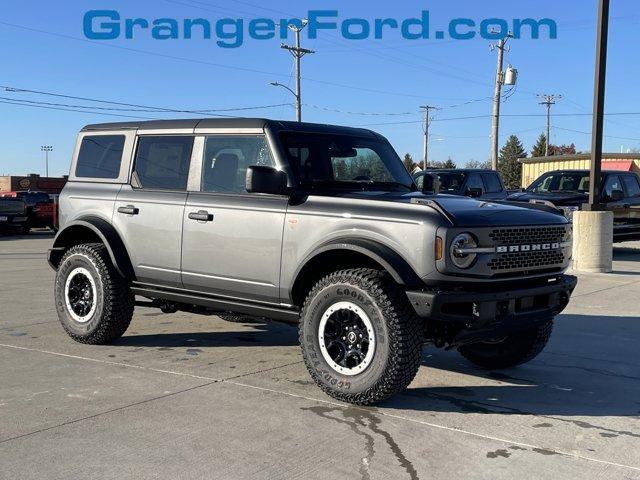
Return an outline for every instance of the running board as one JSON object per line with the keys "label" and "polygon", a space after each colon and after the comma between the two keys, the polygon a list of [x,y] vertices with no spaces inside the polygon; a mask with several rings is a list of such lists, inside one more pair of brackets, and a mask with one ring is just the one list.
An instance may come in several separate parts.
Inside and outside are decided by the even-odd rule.
{"label": "running board", "polygon": [[291,323],[299,323],[300,311],[293,307],[288,308],[271,305],[266,305],[237,299],[233,299],[212,295],[202,292],[184,291],[177,289],[146,285],[134,283],[131,288],[132,292],[136,295],[154,299],[160,299],[190,305],[196,305],[222,311],[230,311],[258,317],[264,317]]}

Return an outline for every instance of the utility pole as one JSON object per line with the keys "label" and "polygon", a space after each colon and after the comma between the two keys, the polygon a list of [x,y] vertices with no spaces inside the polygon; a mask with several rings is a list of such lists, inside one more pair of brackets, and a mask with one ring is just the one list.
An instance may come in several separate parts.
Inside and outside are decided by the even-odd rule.
{"label": "utility pole", "polygon": [[[296,99],[296,117],[298,122],[302,122],[302,109],[301,86],[301,60],[304,55],[316,53],[315,51],[301,47],[301,32],[308,24],[308,20],[304,19],[300,27],[290,23],[287,27],[295,33],[296,41],[295,47],[284,44],[281,44],[281,48],[289,51],[293,56],[295,60],[296,76],[296,89],[294,94]],[[283,85],[273,81],[272,85],[283,86]]]}
{"label": "utility pole", "polygon": [[428,153],[429,133],[429,129],[432,119],[430,116],[430,110],[439,110],[436,106],[424,105],[419,107],[424,111],[424,119],[423,130],[424,134],[423,143],[423,155],[424,169],[426,169],[428,165]]}
{"label": "utility pole", "polygon": [[48,161],[48,154],[53,151],[53,147],[51,146],[41,146],[41,151],[45,152],[45,164],[46,172],[45,176],[49,178]]}
{"label": "utility pole", "polygon": [[551,121],[551,106],[556,104],[556,100],[559,100],[563,98],[562,95],[550,94],[538,94],[537,97],[541,99],[540,105],[546,106],[547,112],[546,137],[546,145],[545,156],[549,156],[550,137]]}
{"label": "utility pole", "polygon": [[508,35],[500,40],[497,45],[491,45],[492,49],[497,49],[498,53],[493,104],[492,125],[492,149],[491,164],[493,170],[497,170],[498,166],[499,134],[499,122],[502,84],[504,84],[504,74],[503,70],[504,58],[504,53],[508,39],[514,37],[510,32]]}

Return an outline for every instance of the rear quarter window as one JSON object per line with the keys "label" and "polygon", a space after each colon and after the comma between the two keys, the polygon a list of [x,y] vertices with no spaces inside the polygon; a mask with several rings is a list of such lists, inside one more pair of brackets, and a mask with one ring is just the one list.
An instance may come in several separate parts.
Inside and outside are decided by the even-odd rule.
{"label": "rear quarter window", "polygon": [[627,190],[628,197],[640,197],[640,182],[637,176],[625,175],[623,177],[623,181]]}
{"label": "rear quarter window", "polygon": [[94,136],[86,136],[83,138],[77,160],[75,173],[76,177],[85,178],[118,179],[119,175],[125,141],[125,135],[96,135]]}
{"label": "rear quarter window", "polygon": [[486,189],[487,193],[497,193],[502,191],[502,185],[497,175],[492,173],[483,173],[482,175]]}
{"label": "rear quarter window", "polygon": [[149,136],[139,138],[134,170],[141,188],[150,189],[186,191],[187,186],[194,136]]}

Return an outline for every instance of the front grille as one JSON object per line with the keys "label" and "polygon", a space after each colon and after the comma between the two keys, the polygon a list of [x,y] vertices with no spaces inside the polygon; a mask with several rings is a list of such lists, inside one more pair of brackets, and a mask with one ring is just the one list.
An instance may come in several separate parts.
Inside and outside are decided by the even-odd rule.
{"label": "front grille", "polygon": [[564,255],[561,250],[554,250],[550,251],[541,251],[529,252],[507,253],[503,254],[498,257],[491,260],[488,264],[489,268],[494,271],[515,270],[523,270],[535,268],[536,269],[561,264],[564,262]]}
{"label": "front grille", "polygon": [[495,229],[488,236],[493,239],[496,246],[503,245],[510,245],[561,242],[567,238],[567,227],[563,226],[557,227],[532,227],[510,228]]}
{"label": "front grille", "polygon": [[542,227],[518,227],[494,229],[489,235],[496,247],[503,246],[530,246],[527,251],[496,253],[486,265],[492,272],[523,271],[544,269],[560,266],[565,263],[565,256],[562,249],[533,249],[531,245],[560,244],[568,240],[570,236],[569,227],[563,226]]}

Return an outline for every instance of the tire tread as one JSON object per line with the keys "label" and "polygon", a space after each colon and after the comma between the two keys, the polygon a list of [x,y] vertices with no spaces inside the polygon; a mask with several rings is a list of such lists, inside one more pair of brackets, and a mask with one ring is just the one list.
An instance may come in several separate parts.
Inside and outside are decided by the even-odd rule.
{"label": "tire tread", "polygon": [[302,309],[299,330],[299,341],[304,346],[304,319],[314,298],[324,289],[336,283],[345,283],[361,288],[369,293],[383,313],[389,332],[390,355],[384,374],[374,385],[362,392],[356,393],[349,393],[333,389],[324,383],[302,347],[304,361],[311,376],[317,385],[328,395],[341,401],[358,405],[372,405],[406,389],[414,378],[420,365],[423,337],[421,322],[400,288],[385,272],[367,268],[354,268],[332,272],[316,283],[307,296]]}
{"label": "tire tread", "polygon": [[89,243],[77,245],[71,248],[66,252],[61,261],[60,266],[64,265],[65,261],[72,256],[79,254],[89,258],[99,273],[104,288],[102,317],[96,329],[87,335],[80,335],[68,328],[65,322],[61,321],[63,327],[68,335],[75,341],[80,343],[96,345],[109,343],[123,335],[129,327],[134,311],[135,299],[128,282],[119,275],[112,264],[105,246],[99,243]]}

